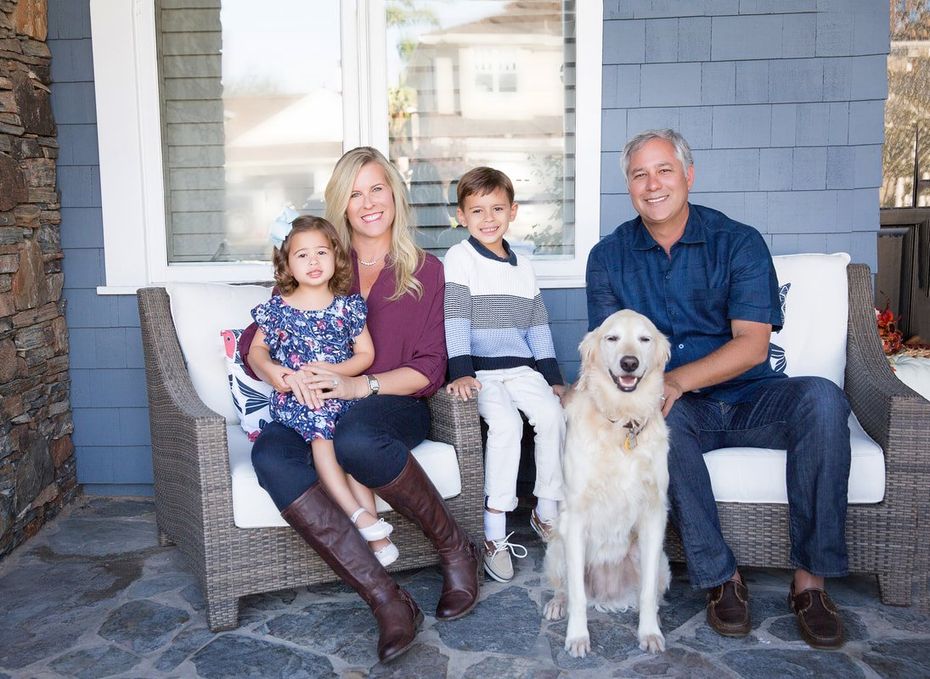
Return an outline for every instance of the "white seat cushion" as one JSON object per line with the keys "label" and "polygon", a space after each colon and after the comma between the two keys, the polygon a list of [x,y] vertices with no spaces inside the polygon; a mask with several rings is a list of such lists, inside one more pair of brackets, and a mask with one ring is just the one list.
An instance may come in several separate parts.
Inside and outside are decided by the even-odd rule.
{"label": "white seat cushion", "polygon": [[[252,444],[243,430],[237,425],[227,426],[227,432],[232,483],[234,518],[235,525],[240,528],[257,528],[287,526],[267,492],[259,484],[251,460]],[[455,497],[461,493],[461,477],[455,449],[449,444],[430,441],[425,441],[413,449],[413,454],[444,499]],[[390,511],[390,506],[378,497],[376,506],[379,512]]]}
{"label": "white seat cushion", "polygon": [[[723,502],[787,504],[786,477],[786,450],[736,447],[715,450],[705,454],[704,459],[710,475],[715,499]],[[853,504],[868,504],[882,501],[885,489],[884,455],[881,449],[864,431],[854,415],[850,415],[849,423],[851,435],[851,464],[848,491],[848,503]]]}

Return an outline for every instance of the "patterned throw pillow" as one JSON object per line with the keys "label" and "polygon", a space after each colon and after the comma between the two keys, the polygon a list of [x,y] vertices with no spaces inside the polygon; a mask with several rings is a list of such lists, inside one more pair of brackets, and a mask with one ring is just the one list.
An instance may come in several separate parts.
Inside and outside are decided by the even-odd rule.
{"label": "patterned throw pillow", "polygon": [[[770,358],[772,369],[776,372],[784,373],[787,367],[787,361],[785,349],[777,344],[770,342]],[[790,281],[779,286],[779,295],[781,306],[781,315],[783,324],[786,317],[787,303],[787,298],[791,285]],[[772,333],[773,339],[778,337],[779,333]]]}
{"label": "patterned throw pillow", "polygon": [[250,441],[254,441],[266,423],[271,421],[269,397],[274,390],[271,386],[246,374],[238,348],[238,340],[243,331],[240,329],[220,331],[224,343],[228,381],[234,405],[239,414],[241,428],[248,434]]}

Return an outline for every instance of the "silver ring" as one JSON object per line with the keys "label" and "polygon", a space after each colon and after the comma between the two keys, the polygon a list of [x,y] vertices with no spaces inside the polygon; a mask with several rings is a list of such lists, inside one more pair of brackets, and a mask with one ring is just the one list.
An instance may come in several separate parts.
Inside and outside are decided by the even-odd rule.
{"label": "silver ring", "polygon": [[660,397],[663,403],[664,402],[667,400],[667,397],[663,395],[663,396]]}
{"label": "silver ring", "polygon": [[337,379],[334,378],[332,381],[332,384],[333,388],[337,387],[338,383]]}

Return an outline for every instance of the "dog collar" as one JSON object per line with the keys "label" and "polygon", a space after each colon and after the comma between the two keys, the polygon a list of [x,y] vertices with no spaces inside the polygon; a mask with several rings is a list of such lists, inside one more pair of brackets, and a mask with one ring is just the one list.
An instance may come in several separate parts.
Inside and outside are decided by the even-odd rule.
{"label": "dog collar", "polygon": [[[635,420],[629,420],[627,423],[620,425],[624,428],[628,430],[624,441],[623,446],[626,451],[630,451],[636,447],[638,442],[637,439],[638,435],[642,432],[649,420],[646,420],[641,423]],[[615,424],[619,423],[619,420],[609,420]]]}

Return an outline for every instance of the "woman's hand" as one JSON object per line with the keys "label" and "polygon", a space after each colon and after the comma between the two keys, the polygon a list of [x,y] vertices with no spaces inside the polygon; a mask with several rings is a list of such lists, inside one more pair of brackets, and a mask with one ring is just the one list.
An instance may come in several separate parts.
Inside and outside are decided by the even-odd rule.
{"label": "woman's hand", "polygon": [[475,377],[467,376],[463,376],[449,383],[446,387],[446,391],[454,396],[458,396],[461,400],[466,401],[473,397],[477,397],[477,392],[481,391],[481,383]]}
{"label": "woman's hand", "polygon": [[292,391],[298,402],[314,410],[321,408],[323,403],[324,398],[321,390],[310,385],[303,372],[299,370],[297,371],[290,371],[286,377],[287,391]]}
{"label": "woman's hand", "polygon": [[321,399],[337,398],[347,400],[364,398],[369,395],[370,391],[367,378],[363,375],[359,376],[344,376],[332,370],[332,365],[324,362],[314,362],[303,365],[300,370],[303,387],[319,392]]}

